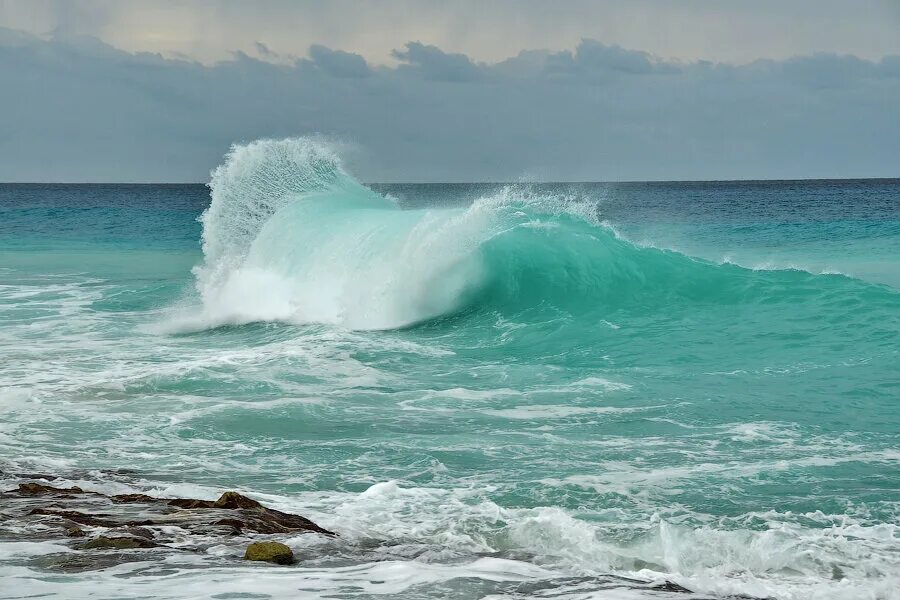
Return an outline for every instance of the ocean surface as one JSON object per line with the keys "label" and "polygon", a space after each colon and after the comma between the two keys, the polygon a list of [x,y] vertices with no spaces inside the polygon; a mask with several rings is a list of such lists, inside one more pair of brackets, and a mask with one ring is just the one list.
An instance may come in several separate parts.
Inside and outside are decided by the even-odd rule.
{"label": "ocean surface", "polygon": [[301,514],[340,534],[336,541],[310,534],[287,539],[301,560],[294,568],[251,565],[238,561],[247,541],[100,570],[59,574],[40,569],[39,556],[67,550],[62,541],[0,540],[0,598],[516,598],[603,599],[671,597],[615,583],[608,575],[680,584],[707,598],[740,594],[781,599],[894,599],[900,591],[900,180],[660,183],[362,185],[327,146],[301,139],[237,145],[211,176],[210,185],[0,185],[0,472],[0,490],[14,487],[12,472],[49,472],[90,491],[212,498],[233,488],[276,508]]}

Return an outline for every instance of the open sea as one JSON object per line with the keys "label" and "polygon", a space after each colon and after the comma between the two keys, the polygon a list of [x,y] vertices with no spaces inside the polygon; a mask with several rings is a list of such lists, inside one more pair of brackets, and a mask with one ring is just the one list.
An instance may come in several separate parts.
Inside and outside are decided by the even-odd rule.
{"label": "open sea", "polygon": [[[63,573],[42,567],[42,556],[73,552],[68,541],[0,530],[0,598],[376,598],[597,599],[766,597],[780,599],[900,599],[900,180],[533,184],[360,184],[330,148],[303,138],[236,146],[205,185],[0,185],[0,490],[15,488],[18,473],[53,473],[61,484],[95,491],[213,499],[231,488],[339,533],[335,540],[314,534],[283,538],[300,560],[291,568],[240,562],[247,538],[97,569]],[[630,585],[676,582],[694,595]]]}

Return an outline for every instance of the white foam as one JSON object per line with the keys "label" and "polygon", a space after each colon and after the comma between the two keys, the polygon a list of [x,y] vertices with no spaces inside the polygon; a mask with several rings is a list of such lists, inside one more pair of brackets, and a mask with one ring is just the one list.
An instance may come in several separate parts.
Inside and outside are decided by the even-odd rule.
{"label": "white foam", "polygon": [[637,412],[651,407],[630,407],[596,406],[546,405],[532,405],[530,406],[521,406],[505,409],[483,409],[479,411],[483,414],[510,419],[522,420],[543,419],[558,419],[582,415],[593,415]]}
{"label": "white foam", "polygon": [[484,275],[478,249],[491,240],[517,228],[556,228],[559,224],[536,216],[569,214],[598,225],[594,203],[531,193],[527,187],[507,186],[463,209],[400,211],[394,202],[361,186],[345,172],[332,146],[320,139],[298,138],[281,140],[264,140],[233,146],[223,165],[215,170],[210,184],[212,203],[202,217],[204,263],[195,269],[202,309],[181,311],[162,330],[188,331],[221,325],[266,321],[331,324],[353,329],[376,330],[407,326],[461,309],[468,294],[480,288]]}

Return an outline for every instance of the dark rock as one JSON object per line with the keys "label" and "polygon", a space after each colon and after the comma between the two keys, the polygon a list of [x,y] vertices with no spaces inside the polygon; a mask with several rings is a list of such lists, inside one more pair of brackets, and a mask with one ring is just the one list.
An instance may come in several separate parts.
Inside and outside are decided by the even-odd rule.
{"label": "dark rock", "polygon": [[95,516],[80,512],[49,508],[37,508],[30,511],[29,515],[43,515],[61,517],[82,525],[106,527],[115,527],[120,524],[109,519],[104,515]]}
{"label": "dark rock", "polygon": [[[331,536],[337,535],[301,516],[267,508],[258,501],[233,491],[223,493],[217,500],[182,499],[162,499],[139,493],[110,495],[73,488],[56,487],[33,481],[0,494],[0,539],[7,539],[38,524],[41,536],[54,536],[84,550],[34,559],[29,563],[40,569],[63,572],[76,572],[106,568],[113,565],[146,559],[148,548],[167,553],[184,551],[205,552],[211,545],[223,543],[235,544],[235,536],[262,534],[293,535],[310,532]],[[262,546],[248,552],[247,560],[260,560],[283,564],[293,561],[292,554],[277,546]],[[167,528],[178,528],[178,545],[168,546],[174,539],[166,534]]]}
{"label": "dark rock", "polygon": [[245,528],[261,533],[271,534],[276,533],[286,533],[302,531],[309,531],[335,537],[335,533],[320,527],[310,520],[300,516],[266,508],[260,508],[253,510],[242,510],[241,515],[245,522]]}
{"label": "dark rock", "polygon": [[246,524],[242,520],[231,518],[224,518],[226,519],[221,519],[213,523],[213,526],[218,527],[225,527],[229,528],[227,535],[234,536],[241,535]]}
{"label": "dark rock", "polygon": [[238,510],[242,519],[241,528],[267,534],[309,531],[331,536],[337,534],[320,527],[310,520],[300,516],[264,507],[259,502],[244,496],[236,492],[225,492],[218,500],[214,501],[187,499],[177,499],[167,502],[171,506],[175,506],[186,509],[221,509]]}
{"label": "dark rock", "polygon": [[143,527],[135,526],[131,526],[123,529],[122,532],[135,537],[152,540],[155,537],[152,531]]}
{"label": "dark rock", "polygon": [[35,557],[29,561],[30,566],[51,572],[70,573],[76,573],[100,570],[131,562],[146,560],[146,556],[142,553],[134,552],[84,552],[78,553],[69,552],[65,553],[54,553]]}
{"label": "dark rock", "polygon": [[212,501],[192,499],[174,499],[167,502],[168,505],[186,509],[193,509],[214,508],[215,503]]}
{"label": "dark rock", "polygon": [[123,494],[110,496],[110,500],[115,503],[151,503],[158,502],[159,499],[143,494],[138,493],[136,494]]}
{"label": "dark rock", "polygon": [[133,537],[114,537],[100,536],[81,545],[80,549],[84,550],[93,549],[115,549],[120,550],[158,547],[158,544],[146,539]]}
{"label": "dark rock", "polygon": [[676,583],[666,580],[665,583],[654,586],[653,585],[651,589],[662,591],[674,592],[683,593],[693,593],[692,591]]}
{"label": "dark rock", "polygon": [[42,479],[48,481],[53,481],[59,478],[57,476],[41,474],[19,473],[16,476],[23,479]]}
{"label": "dark rock", "polygon": [[32,482],[20,484],[17,490],[19,494],[24,495],[62,494],[83,494],[84,492],[81,488],[77,487],[65,488],[57,488]]}
{"label": "dark rock", "polygon": [[234,509],[264,509],[259,502],[244,496],[236,492],[229,491],[222,494],[222,496],[212,504],[215,508]]}
{"label": "dark rock", "polygon": [[244,559],[252,561],[261,561],[284,565],[294,564],[295,560],[292,550],[287,546],[279,542],[268,541],[262,542],[255,542],[249,545],[245,552]]}
{"label": "dark rock", "polygon": [[236,529],[243,529],[247,524],[238,519],[230,518],[224,518],[226,519],[221,519],[215,522],[214,525],[225,526],[230,526]]}

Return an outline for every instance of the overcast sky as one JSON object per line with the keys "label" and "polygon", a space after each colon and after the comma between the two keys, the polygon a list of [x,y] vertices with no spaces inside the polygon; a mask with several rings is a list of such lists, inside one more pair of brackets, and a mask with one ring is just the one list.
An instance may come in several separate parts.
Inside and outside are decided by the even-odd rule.
{"label": "overcast sky", "polygon": [[366,2],[231,1],[0,0],[0,181],[205,181],[231,142],[319,133],[346,143],[351,169],[367,181],[564,180],[626,180],[900,176],[900,0],[856,1],[618,1]]}

